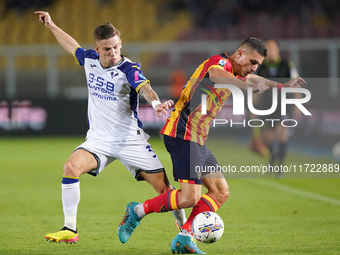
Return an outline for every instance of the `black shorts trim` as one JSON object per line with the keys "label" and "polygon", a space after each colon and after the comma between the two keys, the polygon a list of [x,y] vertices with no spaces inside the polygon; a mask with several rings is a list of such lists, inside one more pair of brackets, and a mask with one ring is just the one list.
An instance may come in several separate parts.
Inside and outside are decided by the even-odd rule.
{"label": "black shorts trim", "polygon": [[153,174],[158,173],[165,172],[165,169],[163,168],[159,168],[161,169],[150,170],[146,170],[138,169],[136,172],[135,179],[138,181],[143,181],[145,180],[141,174],[139,173],[144,172],[148,174]]}
{"label": "black shorts trim", "polygon": [[90,153],[93,155],[97,162],[97,168],[94,169],[86,173],[89,174],[95,177],[99,174],[100,162],[100,158],[94,153],[90,151],[83,147],[78,147],[73,151],[79,150],[77,149],[81,149]]}

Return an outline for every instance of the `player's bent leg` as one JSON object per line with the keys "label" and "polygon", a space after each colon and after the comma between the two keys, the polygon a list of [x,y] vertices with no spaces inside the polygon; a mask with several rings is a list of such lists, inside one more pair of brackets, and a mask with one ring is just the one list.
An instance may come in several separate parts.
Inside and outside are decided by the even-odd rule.
{"label": "player's bent leg", "polygon": [[171,189],[160,195],[152,199],[147,200],[143,204],[139,204],[134,202],[128,204],[125,211],[125,214],[118,228],[118,233],[119,239],[122,243],[126,243],[128,241],[134,230],[140,223],[141,219],[146,215],[155,212],[159,213],[164,212],[176,210],[180,209],[178,202],[182,200],[182,204],[189,206],[194,206],[197,202],[197,198],[195,198],[200,196],[192,194],[200,194],[201,190],[201,185],[190,184],[186,183],[181,183],[181,187],[185,190],[185,194],[181,196],[178,194],[183,193],[182,189],[179,190]]}
{"label": "player's bent leg", "polygon": [[81,149],[76,149],[70,156],[68,160],[64,165],[64,175],[67,176],[74,177],[78,177],[83,174],[91,171],[92,170],[97,168],[98,163],[94,156],[89,152],[85,150]]}
{"label": "player's bent leg", "polygon": [[162,194],[168,190],[173,188],[170,184],[170,183],[165,173],[166,172],[148,173],[150,172],[141,171],[140,174],[155,190],[159,195]]}
{"label": "player's bent leg", "polygon": [[217,203],[219,207],[223,205],[228,198],[229,196],[229,188],[227,183],[222,173],[220,172],[216,172],[211,174],[203,176],[202,182],[203,186],[207,188],[208,190],[207,194],[213,198]]}
{"label": "player's bent leg", "polygon": [[[153,187],[159,195],[160,195],[171,189],[175,188],[171,186],[169,181],[165,172],[153,173],[146,172],[141,170],[140,174],[149,184],[153,186]],[[186,218],[184,209],[177,209],[179,210],[175,210],[171,211],[175,218],[175,226],[180,229],[186,221]]]}
{"label": "player's bent leg", "polygon": [[199,200],[197,204],[193,207],[192,211],[188,218],[187,222],[183,226],[181,232],[184,230],[191,234],[192,232],[192,223],[195,216],[202,212],[207,211],[211,211],[216,212],[221,205],[228,199],[229,193],[228,186],[221,172],[211,174],[203,176],[202,184],[208,189],[208,193],[202,195]]}
{"label": "player's bent leg", "polygon": [[78,149],[72,153],[68,160],[64,166],[64,175],[62,181],[62,200],[64,215],[64,228],[59,231],[55,233],[49,233],[45,235],[45,238],[53,242],[59,242],[74,243],[78,241],[78,236],[76,224],[77,210],[78,205],[80,200],[79,176],[84,173],[88,172],[97,167],[97,162],[92,154],[84,150]]}
{"label": "player's bent leg", "polygon": [[[197,184],[181,183],[181,188],[178,192],[178,198],[177,196],[178,204],[178,208],[182,208],[183,209],[172,211],[176,218],[175,224],[176,228],[180,231],[183,226],[186,222],[187,220],[185,217],[184,209],[183,208],[189,208],[195,206],[199,200],[201,192],[201,185]],[[181,211],[183,211],[183,217],[186,219],[178,220],[176,214],[180,212]]]}
{"label": "player's bent leg", "polygon": [[188,208],[192,207],[196,205],[200,199],[201,195],[201,184],[199,184],[185,183],[181,182],[181,188],[178,193],[178,204],[179,208]]}
{"label": "player's bent leg", "polygon": [[[184,226],[188,226],[188,221],[191,221],[191,214],[185,224],[181,227],[178,235],[172,240],[170,249],[174,253],[178,253],[180,254],[185,253],[200,254],[204,254],[197,246],[195,240],[192,235],[191,228],[187,228]],[[178,192],[178,203],[179,205],[187,208],[191,207],[195,207],[200,200],[201,192],[201,184],[197,184],[181,182],[181,188]]]}
{"label": "player's bent leg", "polygon": [[181,190],[171,189],[158,196],[151,199],[145,201],[144,203],[140,204],[133,202],[128,204],[125,211],[125,214],[118,228],[118,233],[119,239],[122,243],[126,243],[129,239],[132,233],[136,227],[140,224],[140,220],[146,215],[155,212],[160,213],[169,211],[178,210],[179,209],[178,202],[178,194]]}

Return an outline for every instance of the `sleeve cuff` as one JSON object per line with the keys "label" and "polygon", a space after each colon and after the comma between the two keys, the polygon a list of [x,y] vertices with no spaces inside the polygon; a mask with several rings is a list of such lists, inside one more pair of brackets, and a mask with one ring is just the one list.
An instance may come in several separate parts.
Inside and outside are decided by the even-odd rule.
{"label": "sleeve cuff", "polygon": [[81,65],[80,64],[76,56],[76,52],[78,48],[82,48],[80,47],[76,47],[73,52],[73,56],[77,65]]}
{"label": "sleeve cuff", "polygon": [[139,90],[146,84],[151,82],[148,80],[146,80],[144,81],[137,86],[136,91],[138,94],[139,92]]}

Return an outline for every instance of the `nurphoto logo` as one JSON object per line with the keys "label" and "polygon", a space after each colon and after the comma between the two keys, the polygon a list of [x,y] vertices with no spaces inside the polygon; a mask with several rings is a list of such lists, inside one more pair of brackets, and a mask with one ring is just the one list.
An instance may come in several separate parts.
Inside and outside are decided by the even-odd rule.
{"label": "nurphoto logo", "polygon": [[[207,95],[211,96],[213,101],[216,103],[216,101],[212,94],[218,95],[217,97],[221,103],[221,101],[216,90],[222,88],[230,90],[230,91],[233,96],[233,115],[244,115],[245,113],[244,95],[241,89],[234,85],[226,84],[215,84],[213,89],[210,85],[209,88],[213,93],[211,93],[206,90],[207,94],[201,94],[201,105],[202,103],[201,111],[202,115],[207,115]],[[281,94],[281,115],[287,115],[287,105],[294,105],[305,115],[312,115],[306,108],[303,104],[307,103],[311,98],[311,92],[304,88],[282,88],[280,92]],[[264,116],[272,114],[276,110],[278,106],[278,89],[273,87],[272,92],[272,105],[270,109],[264,110],[259,110],[254,108],[252,96],[253,92],[253,87],[248,87],[247,92],[248,97],[247,104],[249,111],[255,115]],[[247,121],[249,127],[260,127],[264,125],[264,121],[260,119],[251,119]],[[290,127],[294,127],[298,124],[297,120],[293,119],[286,119],[281,121],[281,126]],[[233,124],[233,120],[219,119],[213,119],[213,126],[230,123],[231,128]],[[305,97],[299,98],[287,98],[287,93],[300,93],[305,95]],[[280,121],[279,119],[265,119],[265,121],[270,121],[273,127],[275,121]],[[234,124],[241,124],[244,128],[246,125],[246,119],[241,122],[234,122]],[[258,125],[254,125],[254,122],[258,122]],[[268,90],[264,93],[270,93]]]}

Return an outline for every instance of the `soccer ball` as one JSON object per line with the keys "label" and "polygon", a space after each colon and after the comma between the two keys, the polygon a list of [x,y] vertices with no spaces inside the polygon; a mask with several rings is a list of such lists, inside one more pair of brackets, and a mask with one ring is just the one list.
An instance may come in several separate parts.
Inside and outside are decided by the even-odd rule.
{"label": "soccer ball", "polygon": [[205,243],[213,243],[217,241],[222,237],[224,230],[224,224],[220,216],[214,212],[208,211],[204,212],[202,212],[197,215],[196,216],[193,221],[192,228],[193,236],[199,241]]}

